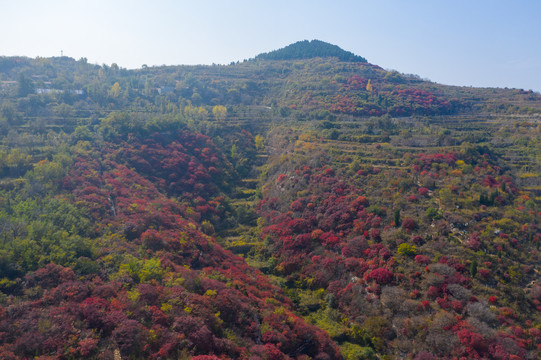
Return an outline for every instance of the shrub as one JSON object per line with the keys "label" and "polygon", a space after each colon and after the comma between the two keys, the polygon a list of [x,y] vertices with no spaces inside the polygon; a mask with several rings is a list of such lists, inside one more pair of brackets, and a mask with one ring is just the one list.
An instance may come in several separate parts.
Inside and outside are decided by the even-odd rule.
{"label": "shrub", "polygon": [[478,233],[472,233],[469,237],[468,241],[466,243],[467,246],[471,249],[475,251],[479,250],[481,247],[481,243],[480,238]]}
{"label": "shrub", "polygon": [[411,231],[417,228],[417,224],[415,220],[411,218],[405,218],[402,223],[402,227],[407,230],[410,231]]}
{"label": "shrub", "polygon": [[399,245],[397,250],[398,254],[402,255],[411,256],[415,255],[417,250],[415,245],[411,245],[406,243],[403,243]]}
{"label": "shrub", "polygon": [[346,360],[367,359],[365,360],[372,359],[376,359],[374,350],[370,347],[365,347],[355,344],[350,343],[346,343],[341,346],[342,354]]}
{"label": "shrub", "polygon": [[416,255],[415,258],[414,257],[416,263],[427,265],[431,263],[431,259],[426,256],[422,255]]}
{"label": "shrub", "polygon": [[431,220],[436,220],[440,218],[441,218],[441,216],[438,211],[438,210],[432,207],[430,207],[426,210],[425,215],[426,217]]}
{"label": "shrub", "polygon": [[372,270],[368,276],[368,280],[373,280],[380,285],[389,283],[392,279],[394,274],[385,268],[378,268],[373,270]]}
{"label": "shrub", "polygon": [[137,351],[141,345],[142,341],[142,337],[141,326],[137,321],[133,320],[125,320],[113,331],[112,336],[122,354],[126,356]]}

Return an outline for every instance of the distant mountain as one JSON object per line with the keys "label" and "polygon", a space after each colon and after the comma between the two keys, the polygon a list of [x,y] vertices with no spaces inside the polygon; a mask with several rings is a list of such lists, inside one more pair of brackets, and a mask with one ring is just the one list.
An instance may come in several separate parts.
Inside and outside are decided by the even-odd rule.
{"label": "distant mountain", "polygon": [[256,56],[256,59],[275,60],[282,60],[305,59],[320,57],[337,57],[339,60],[353,62],[358,62],[367,63],[366,59],[351,52],[342,49],[335,45],[318,40],[313,40],[311,41],[305,40],[294,43],[283,48]]}

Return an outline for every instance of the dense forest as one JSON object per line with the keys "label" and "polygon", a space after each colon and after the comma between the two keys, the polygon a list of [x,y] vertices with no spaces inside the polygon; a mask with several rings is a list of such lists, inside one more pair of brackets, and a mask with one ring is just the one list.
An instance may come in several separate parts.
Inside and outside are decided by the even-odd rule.
{"label": "dense forest", "polygon": [[538,359],[541,355],[541,251],[541,94],[520,89],[475,88],[440,85],[416,76],[386,70],[336,46],[315,40],[304,41],[231,65],[143,67],[135,70],[63,57],[48,58],[0,57],[0,359],[248,359],[252,360],[309,359]]}

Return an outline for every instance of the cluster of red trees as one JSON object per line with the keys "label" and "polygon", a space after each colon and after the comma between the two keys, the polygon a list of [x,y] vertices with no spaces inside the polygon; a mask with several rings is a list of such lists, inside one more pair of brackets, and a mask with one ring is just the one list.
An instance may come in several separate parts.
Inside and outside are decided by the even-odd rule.
{"label": "cluster of red trees", "polygon": [[[428,91],[416,88],[405,88],[399,85],[392,90],[391,95],[402,99],[405,103],[409,103],[409,112],[428,115],[435,114],[443,114],[451,112],[451,105],[447,100],[443,100]],[[390,113],[399,111],[399,108],[395,108]],[[398,113],[391,115],[399,115]]]}
{"label": "cluster of red trees", "polygon": [[[213,358],[212,353],[220,358],[282,359],[288,357],[339,358],[338,349],[325,332],[307,323],[292,313],[290,301],[258,271],[247,266],[245,262],[224,249],[200,230],[201,224],[186,215],[188,209],[165,195],[171,188],[163,185],[161,176],[169,173],[180,181],[174,191],[192,192],[190,197],[210,206],[212,200],[205,200],[209,189],[220,188],[202,164],[218,166],[217,172],[226,171],[214,145],[204,136],[183,132],[178,135],[178,142],[159,143],[155,140],[164,134],[156,134],[145,144],[135,143],[118,147],[110,143],[79,157],[63,182],[64,189],[73,193],[72,203],[87,210],[95,226],[95,241],[100,244],[91,261],[95,265],[86,274],[52,263],[26,275],[20,296],[9,301],[0,310],[0,357],[4,359],[28,358],[36,356],[61,358],[80,357],[88,358],[111,357],[116,349],[124,357],[163,359],[189,355]],[[201,187],[189,183],[190,179],[203,182]]]}
{"label": "cluster of red trees", "polygon": [[[276,270],[294,280],[310,277],[312,286],[317,288],[321,287],[329,289],[330,284],[337,281],[347,283],[352,275],[380,284],[392,282],[393,274],[390,270],[392,263],[388,263],[391,252],[379,243],[383,219],[369,210],[369,201],[363,192],[339,179],[329,168],[315,169],[305,167],[291,179],[282,181],[297,182],[298,186],[302,187],[311,195],[292,199],[288,208],[281,198],[264,198],[259,205],[259,212],[267,225],[261,230],[261,235],[269,245],[266,250],[280,261]],[[370,245],[367,240],[377,242]]]}
{"label": "cluster of red trees", "polygon": [[224,178],[222,173],[228,169],[222,154],[207,136],[192,133],[188,131],[183,131],[173,137],[162,134],[155,134],[149,138],[120,143],[113,158],[119,159],[153,182],[159,185],[161,190],[177,194],[188,194],[195,193],[205,196],[216,193],[216,185],[221,186],[220,180]]}
{"label": "cluster of red trees", "polygon": [[371,80],[355,75],[346,79],[342,86],[341,93],[334,96],[332,102],[326,106],[330,111],[358,116],[380,116],[387,113],[393,116],[406,116],[414,114],[428,115],[441,114],[449,114],[452,110],[452,106],[450,102],[422,89],[406,87],[402,85],[391,86],[383,79],[378,79],[373,84]]}
{"label": "cluster of red trees", "polygon": [[[291,175],[279,174],[267,192],[274,195],[273,186],[280,189],[280,197],[264,197],[259,204],[259,214],[264,220],[261,235],[265,242],[267,255],[277,259],[274,271],[287,279],[287,284],[314,290],[322,288],[332,295],[337,307],[352,321],[362,325],[377,313],[383,323],[395,323],[395,331],[388,327],[381,334],[371,333],[388,343],[418,336],[425,339],[425,350],[419,353],[420,358],[480,358],[513,359],[523,358],[528,350],[534,349],[539,343],[535,326],[525,330],[518,326],[516,318],[502,307],[498,309],[500,315],[494,315],[498,297],[477,298],[471,289],[474,277],[487,284],[493,282],[493,264],[488,262],[478,265],[458,256],[433,256],[433,245],[422,246],[435,236],[420,230],[420,219],[410,216],[392,218],[384,206],[371,205],[372,201],[382,202],[383,198],[374,199],[358,185],[363,184],[383,186],[380,182],[398,183],[400,179],[384,178],[377,172],[361,170],[353,180],[328,167],[316,168],[304,166]],[[424,177],[433,172],[431,187],[443,182],[453,170],[465,168],[463,153],[421,154],[411,157],[411,164],[417,174]],[[497,187],[511,193],[515,188],[511,179],[497,174],[499,169],[486,159],[471,176],[478,176],[478,183],[487,187]],[[432,196],[428,187],[415,187],[412,195],[406,187],[401,195],[404,199],[415,198],[410,207],[426,206]],[[412,321],[435,316],[447,319],[441,326],[422,331],[414,326]],[[472,233],[463,245],[475,251],[479,250],[482,244],[478,233]],[[455,220],[449,213],[443,213],[446,219],[436,221],[436,227]],[[458,194],[467,190],[465,182],[462,187],[450,187],[451,193]],[[388,311],[408,317],[406,322],[390,316]],[[448,337],[448,347],[441,343],[440,337]],[[367,344],[377,348],[377,341]],[[497,181],[488,174],[497,175]]]}
{"label": "cluster of red trees", "polygon": [[333,112],[349,114],[357,116],[378,116],[383,115],[385,111],[375,104],[368,103],[359,99],[355,97],[357,96],[341,95],[339,94],[334,97],[332,104],[329,105],[329,110]]}

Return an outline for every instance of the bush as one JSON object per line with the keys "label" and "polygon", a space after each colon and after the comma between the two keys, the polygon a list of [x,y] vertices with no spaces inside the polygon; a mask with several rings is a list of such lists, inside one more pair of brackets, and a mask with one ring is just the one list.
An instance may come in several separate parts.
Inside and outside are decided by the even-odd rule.
{"label": "bush", "polygon": [[137,321],[133,320],[125,320],[113,331],[112,336],[122,354],[123,355],[127,356],[132,353],[137,352],[142,342],[143,337],[142,334],[142,327]]}
{"label": "bush", "polygon": [[431,259],[426,256],[422,255],[416,255],[415,258],[415,262],[416,262],[420,264],[427,265],[431,263]]}
{"label": "bush", "polygon": [[417,250],[415,245],[411,245],[406,243],[403,243],[399,245],[397,250],[398,254],[408,256],[412,256],[416,254],[416,250]]}
{"label": "bush", "polygon": [[440,218],[441,218],[441,216],[438,211],[438,210],[432,207],[430,207],[426,210],[425,215],[429,220],[436,220]]}
{"label": "bush", "polygon": [[402,223],[402,227],[407,230],[410,231],[411,231],[417,228],[417,224],[415,220],[411,218],[405,218]]}
{"label": "bush", "polygon": [[373,280],[380,285],[389,283],[392,279],[393,277],[393,273],[388,270],[384,268],[379,268],[372,270],[368,276],[368,280]]}
{"label": "bush", "polygon": [[346,360],[363,360],[376,359],[374,350],[370,347],[364,347],[359,345],[345,342],[341,347],[341,352],[343,356]]}

